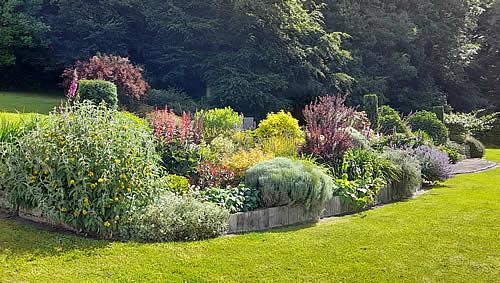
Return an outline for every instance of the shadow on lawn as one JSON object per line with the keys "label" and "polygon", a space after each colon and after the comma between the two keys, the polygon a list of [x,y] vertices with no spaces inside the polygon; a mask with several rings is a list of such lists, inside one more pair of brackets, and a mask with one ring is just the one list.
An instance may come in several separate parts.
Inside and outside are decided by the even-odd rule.
{"label": "shadow on lawn", "polygon": [[41,225],[33,222],[12,217],[0,213],[0,249],[0,253],[9,256],[21,257],[28,255],[33,257],[46,256],[56,256],[74,250],[80,250],[86,253],[91,253],[95,250],[107,247],[112,242],[101,240],[97,240],[78,236],[71,232],[51,227],[47,225]]}

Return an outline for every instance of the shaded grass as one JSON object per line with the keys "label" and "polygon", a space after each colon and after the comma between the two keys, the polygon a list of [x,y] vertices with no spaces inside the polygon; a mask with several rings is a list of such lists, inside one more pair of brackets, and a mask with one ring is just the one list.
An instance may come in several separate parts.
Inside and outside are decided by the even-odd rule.
{"label": "shaded grass", "polygon": [[0,112],[14,112],[27,113],[31,112],[43,114],[47,114],[54,109],[54,107],[59,105],[64,98],[61,93],[42,93],[20,92],[4,92],[0,91]]}
{"label": "shaded grass", "polygon": [[[74,236],[39,230],[7,220],[0,220],[0,281],[56,281],[65,282],[103,281],[268,281],[279,282],[302,281],[409,281],[496,282],[500,276],[500,185],[500,168],[477,174],[460,175],[416,199],[393,204],[356,215],[329,219],[316,225],[235,236],[197,242],[148,244],[109,242],[86,239]],[[498,158],[500,151],[488,151],[488,157]]]}

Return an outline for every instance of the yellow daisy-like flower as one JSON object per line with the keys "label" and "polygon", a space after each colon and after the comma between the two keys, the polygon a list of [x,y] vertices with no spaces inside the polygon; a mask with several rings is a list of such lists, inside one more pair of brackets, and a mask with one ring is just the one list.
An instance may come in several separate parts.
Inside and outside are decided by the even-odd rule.
{"label": "yellow daisy-like flower", "polygon": [[106,221],[102,224],[106,227],[110,227],[111,225],[112,224],[108,221]]}

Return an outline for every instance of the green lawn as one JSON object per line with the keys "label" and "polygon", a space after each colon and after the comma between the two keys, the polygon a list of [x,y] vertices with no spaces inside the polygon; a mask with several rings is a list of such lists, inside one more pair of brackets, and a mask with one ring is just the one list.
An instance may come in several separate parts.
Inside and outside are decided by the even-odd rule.
{"label": "green lawn", "polygon": [[[330,219],[313,226],[227,237],[200,242],[152,244],[122,243],[92,240],[58,233],[42,231],[7,220],[0,220],[0,281],[58,281],[62,282],[91,281],[265,281],[279,282],[300,281],[399,281],[498,282],[500,275],[500,168],[488,172],[458,176],[414,200],[397,203],[356,215]],[[500,161],[500,150],[488,151],[488,157]]]}
{"label": "green lawn", "polygon": [[47,114],[52,111],[55,106],[58,106],[63,98],[61,94],[53,93],[49,93],[45,94],[41,93],[19,92],[4,92],[0,91],[0,112],[13,112],[30,113],[30,112],[43,114]]}

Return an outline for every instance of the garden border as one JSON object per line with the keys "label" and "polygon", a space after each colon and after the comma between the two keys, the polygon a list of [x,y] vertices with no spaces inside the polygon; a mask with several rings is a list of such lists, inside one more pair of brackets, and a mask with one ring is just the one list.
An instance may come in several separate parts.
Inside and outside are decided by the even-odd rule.
{"label": "garden border", "polygon": [[[316,214],[308,212],[304,206],[300,205],[296,205],[268,208],[245,212],[230,214],[229,223],[227,234],[237,234],[260,231],[289,226],[316,222],[320,219],[351,214],[353,214],[379,205],[391,203],[400,200],[396,197],[396,193],[389,184],[379,191],[374,202],[365,208],[357,208],[346,200],[339,196],[335,196],[326,203],[325,209],[320,216]],[[414,188],[413,195],[422,190],[421,186]]]}

